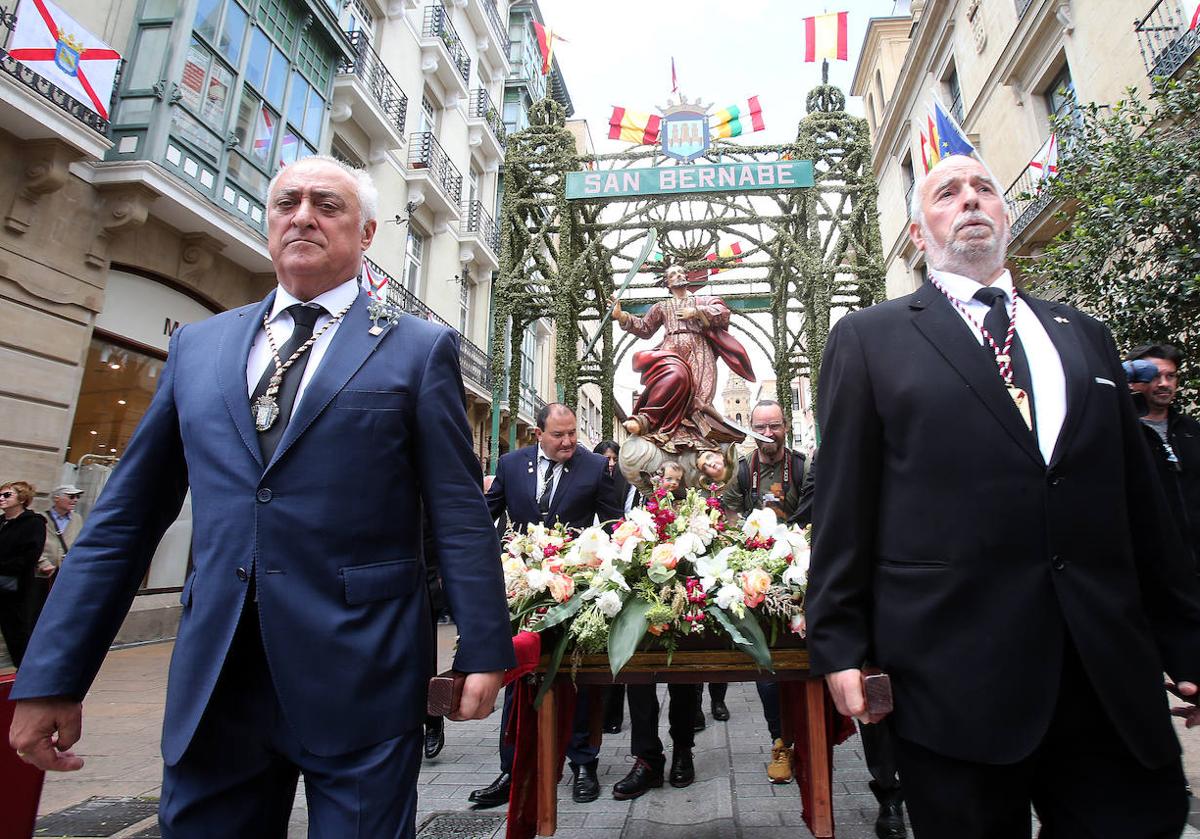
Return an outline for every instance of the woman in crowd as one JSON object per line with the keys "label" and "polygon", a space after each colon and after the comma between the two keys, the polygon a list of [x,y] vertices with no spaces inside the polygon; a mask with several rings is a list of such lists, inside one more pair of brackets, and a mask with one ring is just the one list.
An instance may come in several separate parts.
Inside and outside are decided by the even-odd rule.
{"label": "woman in crowd", "polygon": [[32,617],[31,602],[36,567],[43,550],[46,537],[46,523],[43,517],[29,508],[34,496],[34,488],[24,480],[0,484],[0,598],[0,630],[14,665],[19,667],[32,630]]}

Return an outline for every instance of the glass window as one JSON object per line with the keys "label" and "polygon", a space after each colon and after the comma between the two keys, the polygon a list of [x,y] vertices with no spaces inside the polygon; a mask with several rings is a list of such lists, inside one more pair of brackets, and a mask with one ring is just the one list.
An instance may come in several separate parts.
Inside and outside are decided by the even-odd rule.
{"label": "glass window", "polygon": [[228,109],[234,78],[233,73],[217,61],[208,80],[207,90],[201,113],[202,119],[210,126],[218,130],[223,129]]}
{"label": "glass window", "polygon": [[261,200],[265,202],[269,178],[260,171],[244,157],[239,153],[235,152],[229,156],[228,172],[247,192]]}
{"label": "glass window", "polygon": [[288,104],[288,119],[292,124],[303,126],[306,109],[306,99],[309,89],[309,85],[298,71],[293,70],[291,80]]}
{"label": "glass window", "polygon": [[270,102],[278,108],[282,108],[288,73],[288,63],[285,56],[279,49],[272,47],[270,63],[265,87],[262,91]]}
{"label": "glass window", "polygon": [[415,295],[419,295],[421,272],[421,267],[425,242],[424,236],[413,228],[410,221],[406,245],[404,279],[406,289]]}
{"label": "glass window", "polygon": [[436,134],[436,109],[427,95],[422,94],[421,107],[418,130],[423,133],[431,133]]}
{"label": "glass window", "polygon": [[198,0],[197,10],[193,25],[196,32],[202,35],[211,43],[215,43],[222,5],[221,0]]}
{"label": "glass window", "polygon": [[170,33],[170,27],[143,28],[139,34],[134,63],[127,77],[126,90],[149,90],[162,78],[162,70]]}
{"label": "glass window", "polygon": [[1075,90],[1069,68],[1065,65],[1055,77],[1048,87],[1046,93],[1046,99],[1049,112],[1052,116],[1059,116],[1069,111],[1075,105]]}
{"label": "glass window", "polygon": [[251,33],[249,48],[245,70],[245,78],[260,91],[265,92],[265,83],[267,67],[271,52],[271,44],[265,33],[261,29],[254,27]]}
{"label": "glass window", "polygon": [[241,52],[248,17],[246,12],[238,5],[231,0],[227,4],[227,10],[221,36],[218,43],[218,47],[222,53],[232,64],[237,65]]}
{"label": "glass window", "polygon": [[294,162],[299,159],[301,142],[296,130],[289,125],[286,129],[281,140],[280,163],[281,167]]}
{"label": "glass window", "polygon": [[223,145],[217,136],[207,129],[196,119],[181,108],[172,108],[171,113],[171,133],[187,141],[199,151],[204,153],[214,162],[218,160],[222,150]]}
{"label": "glass window", "polygon": [[149,122],[156,99],[147,97],[148,98],[127,98],[122,100],[117,108],[115,122],[117,124],[145,124]]}
{"label": "glass window", "polygon": [[172,19],[176,13],[178,4],[177,0],[145,0],[142,15],[142,19]]}
{"label": "glass window", "polygon": [[200,109],[204,90],[205,82],[212,59],[211,54],[194,39],[188,49],[180,84],[181,101],[189,108],[198,113]]}
{"label": "glass window", "polygon": [[314,138],[320,137],[325,108],[324,100],[313,91],[311,91],[309,97],[303,127],[303,131],[306,136]]}
{"label": "glass window", "polygon": [[460,284],[459,307],[460,305],[459,332],[465,336],[468,335],[469,329],[471,301],[471,293],[472,291],[469,276],[464,275]]}

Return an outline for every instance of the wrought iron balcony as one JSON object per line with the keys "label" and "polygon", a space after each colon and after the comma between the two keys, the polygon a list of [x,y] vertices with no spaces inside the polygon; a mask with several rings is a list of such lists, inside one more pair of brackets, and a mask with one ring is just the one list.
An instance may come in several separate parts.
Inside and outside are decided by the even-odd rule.
{"label": "wrought iron balcony", "polygon": [[461,39],[451,23],[449,14],[443,5],[436,3],[425,6],[422,35],[428,38],[438,37],[445,46],[465,83],[469,77],[471,60]]}
{"label": "wrought iron balcony", "polygon": [[493,0],[480,0],[480,4],[484,10],[493,33],[502,49],[503,55],[508,55],[510,47],[510,40],[508,36],[506,27]]}
{"label": "wrought iron balcony", "polygon": [[449,199],[456,204],[461,200],[462,176],[431,132],[418,132],[410,135],[408,155],[408,167],[413,170],[427,170],[434,180]]}
{"label": "wrought iron balcony", "polygon": [[1040,171],[1034,168],[1031,160],[1006,191],[1004,196],[1013,240],[1017,239],[1021,234],[1051,203],[1051,193]]}
{"label": "wrought iron balcony", "polygon": [[339,60],[338,73],[356,76],[365,85],[375,104],[383,114],[389,126],[403,137],[408,99],[384,64],[377,52],[371,47],[369,39],[364,31],[359,30],[345,33],[353,49],[353,58]]}
{"label": "wrought iron balcony", "polygon": [[461,232],[476,235],[488,246],[494,255],[499,255],[499,231],[497,225],[485,209],[481,200],[464,202],[460,227]]}
{"label": "wrought iron balcony", "polygon": [[1186,15],[1179,0],[1158,0],[1144,18],[1134,24],[1143,60],[1149,76],[1173,77],[1191,57],[1200,45],[1200,29],[1190,29],[1191,21]]}
{"label": "wrought iron balcony", "polygon": [[491,130],[501,147],[505,144],[506,133],[505,126],[500,112],[493,102],[486,88],[478,88],[470,92],[468,117],[483,120]]}

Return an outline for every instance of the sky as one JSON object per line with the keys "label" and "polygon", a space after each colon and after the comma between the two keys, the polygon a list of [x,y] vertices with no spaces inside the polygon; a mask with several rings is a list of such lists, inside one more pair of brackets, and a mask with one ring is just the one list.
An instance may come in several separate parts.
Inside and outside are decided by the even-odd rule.
{"label": "sky", "polygon": [[[753,144],[790,143],[804,114],[807,92],[820,82],[821,63],[804,63],[804,16],[848,11],[848,62],[830,61],[829,80],[848,94],[847,111],[862,116],[862,100],[849,96],[849,88],[870,17],[892,16],[895,0],[847,0],[831,4],[792,0],[609,0],[600,4],[577,0],[538,0],[546,25],[566,40],[557,42],[554,50],[575,109],[574,118],[587,120],[594,145],[599,153],[625,151],[630,144],[607,139],[608,123],[614,105],[647,113],[658,113],[672,95],[670,60],[674,57],[680,92],[690,100],[700,99],[715,110],[758,96],[766,129],[734,140]],[[630,368],[631,354],[626,354],[614,382],[617,399],[628,411],[639,378]],[[772,375],[769,361],[755,346],[747,344],[759,381]],[[718,365],[718,403],[728,375],[723,362]],[[638,349],[658,344],[661,334],[639,344]]]}

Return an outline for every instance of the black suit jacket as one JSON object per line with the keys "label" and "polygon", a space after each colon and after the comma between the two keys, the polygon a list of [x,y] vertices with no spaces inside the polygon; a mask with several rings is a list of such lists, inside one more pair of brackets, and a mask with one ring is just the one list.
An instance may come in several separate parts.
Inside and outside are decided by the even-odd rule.
{"label": "black suit jacket", "polygon": [[913,294],[844,317],[832,331],[823,359],[818,402],[823,467],[816,480],[813,552],[807,602],[808,637],[814,672],[825,673],[876,662],[892,675],[895,694],[894,724],[899,735],[951,758],[1005,764],[1028,756],[1043,738],[1053,713],[1068,634],[1109,715],[1136,756],[1147,766],[1162,765],[1179,753],[1160,678],[1164,670],[1178,679],[1200,679],[1200,595],[1171,527],[1160,526],[1161,494],[1111,338],[1102,324],[1067,306],[1021,296],[1044,325],[1062,360],[1069,407],[1056,449],[1047,465],[1001,383],[995,364],[942,294],[928,284]]}
{"label": "black suit jacket", "polygon": [[[545,525],[560,521],[570,528],[584,528],[592,525],[597,514],[602,522],[610,522],[623,514],[615,505],[613,478],[608,474],[606,458],[579,446],[560,474]],[[536,497],[538,448],[536,444],[502,456],[497,465],[495,478],[486,496],[491,514],[495,518],[506,512],[514,528],[523,529],[532,523],[542,522]]]}

